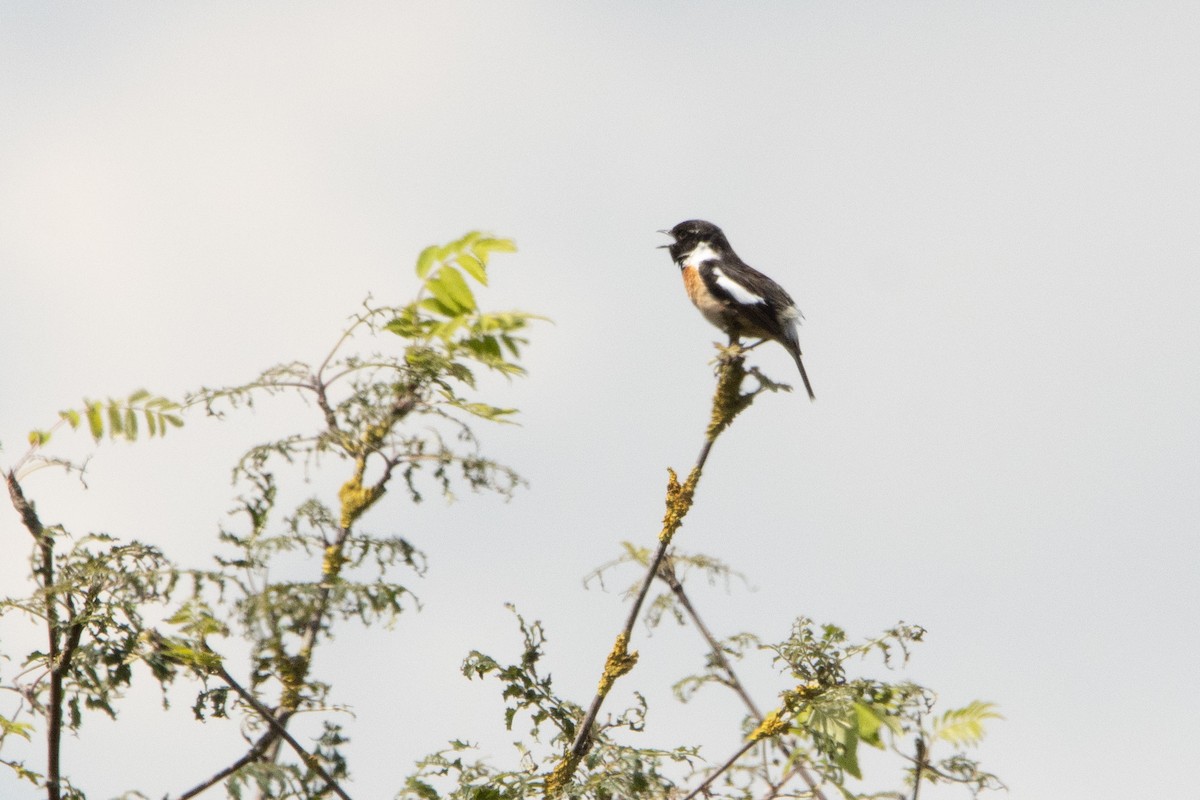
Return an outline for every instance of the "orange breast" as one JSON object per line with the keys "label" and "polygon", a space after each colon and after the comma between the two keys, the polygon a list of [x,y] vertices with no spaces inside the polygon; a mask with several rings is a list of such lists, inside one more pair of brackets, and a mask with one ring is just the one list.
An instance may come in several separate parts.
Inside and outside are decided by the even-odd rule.
{"label": "orange breast", "polygon": [[720,329],[727,331],[727,310],[722,302],[715,297],[707,288],[699,272],[698,268],[692,265],[686,265],[682,271],[686,291],[692,302],[706,319],[712,324]]}
{"label": "orange breast", "polygon": [[686,291],[689,297],[696,306],[701,306],[702,300],[708,294],[705,288],[701,277],[698,270],[695,266],[687,265],[682,271]]}

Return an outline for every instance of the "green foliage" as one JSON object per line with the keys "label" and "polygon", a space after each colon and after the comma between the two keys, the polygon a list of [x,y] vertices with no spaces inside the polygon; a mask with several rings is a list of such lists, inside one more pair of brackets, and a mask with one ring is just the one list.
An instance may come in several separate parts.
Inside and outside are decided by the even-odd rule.
{"label": "green foliage", "polygon": [[[89,432],[96,442],[102,441],[106,431],[110,439],[124,438],[129,441],[136,441],[139,435],[140,420],[144,422],[148,437],[164,436],[169,428],[182,426],[183,421],[178,412],[181,406],[163,397],[155,396],[143,389],[136,391],[124,400],[93,401],[85,399],[82,408],[68,409],[59,412],[60,425],[64,423],[75,431],[86,423]],[[32,447],[39,448],[44,446],[51,440],[52,430],[34,430],[27,436]]]}
{"label": "green foliage", "polygon": [[1002,719],[1001,715],[995,711],[995,704],[975,701],[962,708],[949,710],[934,720],[932,727],[933,736],[954,746],[971,746],[978,745],[984,737],[984,721],[988,719]]}
{"label": "green foliage", "polygon": [[[188,612],[172,619],[196,644],[176,656],[187,659],[207,652],[215,606],[228,609],[221,621],[231,635],[250,644],[249,689],[284,718],[300,712],[328,713],[331,686],[312,674],[312,653],[340,622],[389,626],[418,603],[413,592],[394,576],[400,568],[420,577],[425,571],[424,555],[406,536],[364,528],[365,513],[396,485],[404,487],[411,502],[421,501],[427,481],[451,498],[455,484],[508,496],[521,484],[516,472],[481,455],[470,420],[502,421],[515,412],[474,397],[480,367],[508,377],[524,374],[518,359],[530,315],[519,312],[490,313],[481,309],[468,281],[486,286],[490,254],[515,250],[510,242],[473,233],[453,243],[425,249],[417,261],[421,286],[411,303],[379,306],[368,298],[330,352],[319,362],[292,361],[265,370],[252,381],[237,386],[202,390],[188,399],[216,416],[272,398],[290,395],[304,399],[315,412],[312,429],[250,447],[233,471],[240,490],[233,524],[222,528],[216,569],[190,572],[193,588]],[[323,778],[283,760],[241,768],[227,786],[232,794],[252,790],[271,797],[323,796]],[[344,480],[336,497],[311,496],[288,511],[279,510],[279,484],[299,464],[307,483],[315,468],[332,462]],[[198,716],[237,713],[253,720],[262,715],[239,698],[205,687],[193,708]],[[342,735],[329,726],[313,754],[335,779],[346,774]],[[381,337],[389,339],[379,351],[352,351],[354,342]],[[309,578],[278,577],[295,575],[298,563],[309,564]],[[259,743],[274,737],[267,729]]]}
{"label": "green foliage", "polygon": [[955,764],[954,773],[927,763],[930,736],[955,744],[976,743],[983,735],[982,720],[997,717],[991,704],[974,702],[965,708],[948,711],[935,719],[932,732],[927,725],[937,701],[933,691],[909,681],[892,681],[850,674],[851,664],[876,654],[885,666],[893,667],[897,651],[907,663],[912,645],[923,640],[925,629],[902,623],[873,638],[851,645],[844,630],[834,625],[817,626],[808,618],[797,619],[788,639],[766,648],[775,654],[776,663],[801,684],[798,692],[791,695],[791,735],[799,740],[799,752],[826,781],[839,788],[848,797],[857,796],[847,787],[846,776],[863,779],[858,756],[859,744],[906,753],[920,766],[906,770],[910,781],[950,780],[967,785],[974,793],[1001,786],[994,776],[980,770],[977,763],[958,752],[945,762]]}
{"label": "green foliage", "polygon": [[238,770],[226,783],[227,794],[235,800],[265,798],[273,800],[312,800],[331,796],[325,781],[312,767],[314,763],[320,765],[327,774],[340,781],[348,777],[347,763],[340,752],[348,740],[343,734],[340,726],[326,722],[321,736],[317,738],[311,751],[311,760],[308,765],[265,761],[249,764]]}
{"label": "green foliage", "polygon": [[[417,605],[414,593],[395,577],[401,569],[418,578],[425,570],[424,556],[408,537],[364,526],[365,515],[392,487],[401,486],[415,503],[431,485],[450,498],[458,486],[510,496],[522,482],[516,472],[482,455],[471,424],[476,420],[507,422],[515,412],[477,396],[481,369],[510,378],[524,374],[520,360],[531,315],[516,311],[490,312],[481,308],[472,285],[487,286],[491,256],[516,250],[511,241],[472,233],[455,242],[423,250],[416,267],[422,283],[410,303],[383,306],[368,298],[327,354],[316,362],[290,361],[267,369],[245,384],[196,391],[185,403],[217,417],[271,399],[295,397],[316,412],[310,427],[250,447],[232,470],[238,496],[233,521],[218,532],[221,549],[211,569],[180,569],[152,547],[93,535],[64,551],[66,531],[44,525],[21,489],[25,463],[56,464],[82,472],[82,466],[41,454],[57,427],[86,428],[95,440],[154,437],[182,424],[181,406],[145,391],[62,411],[55,427],[30,433],[30,451],[7,475],[15,506],[34,542],[33,593],[0,602],[0,614],[21,612],[42,620],[55,638],[50,651],[30,653],[21,674],[35,677],[12,687],[31,702],[21,713],[49,719],[48,740],[79,727],[90,709],[112,714],[139,661],[163,684],[187,676],[197,681],[196,718],[235,716],[256,738],[241,762],[184,792],[190,797],[221,781],[232,797],[314,798],[343,793],[336,783],[347,776],[342,729],[326,716],[339,710],[329,700],[332,687],[312,674],[313,654],[341,622],[388,626]],[[290,510],[281,507],[281,485],[311,487],[316,470],[335,470],[342,488],[308,497]],[[324,733],[308,749],[279,732],[300,712],[323,714]],[[51,800],[75,795],[64,774],[35,775],[17,760],[0,762],[46,789]],[[249,645],[248,685],[238,682],[218,647],[228,637]],[[29,738],[32,723],[3,717],[0,738]],[[293,761],[280,748],[281,738],[297,751]],[[367,340],[379,343],[370,351],[353,347]],[[163,631],[146,621],[151,608]]]}
{"label": "green foliage", "polygon": [[[28,653],[16,675],[0,683],[21,700],[15,713],[0,717],[0,745],[44,736],[53,750],[64,732],[77,731],[91,710],[113,717],[139,663],[162,685],[189,679],[196,690],[192,711],[198,720],[232,718],[247,739],[243,756],[181,793],[190,798],[222,783],[229,797],[304,800],[346,795],[340,785],[350,777],[334,685],[316,674],[314,654],[344,624],[391,627],[420,605],[412,588],[428,568],[413,534],[372,528],[377,502],[391,492],[418,503],[431,488],[450,499],[461,488],[510,496],[523,482],[513,470],[482,455],[472,424],[509,421],[516,411],[488,401],[482,375],[520,376],[530,313],[484,311],[479,301],[493,254],[514,252],[513,242],[476,233],[422,251],[415,266],[420,285],[410,302],[388,306],[368,298],[323,359],[281,363],[238,385],[196,391],[185,404],[219,417],[239,409],[293,400],[310,415],[299,430],[251,446],[232,468],[237,495],[230,522],[219,529],[214,563],[207,569],[182,569],[154,547],[94,533],[77,539],[58,526],[45,525],[22,489],[25,463],[83,467],[42,454],[58,426],[87,430],[94,440],[161,436],[183,423],[178,404],[143,391],[62,411],[55,426],[29,434],[30,450],[6,475],[10,497],[31,539],[30,592],[0,601],[0,616],[17,614],[40,622],[47,631],[47,650]],[[419,800],[512,800],[552,795],[581,800],[678,800],[685,797],[734,798],[792,797],[904,798],[925,783],[959,783],[975,793],[1002,785],[960,749],[979,744],[987,721],[1000,718],[993,704],[977,701],[943,712],[933,691],[896,676],[926,632],[903,622],[873,638],[854,641],[843,628],[799,617],[784,640],[768,644],[751,632],[714,637],[687,591],[696,581],[728,589],[746,580],[727,564],[702,554],[655,551],[625,542],[621,555],[586,578],[602,584],[610,571],[631,566],[644,574],[625,594],[639,597],[656,580],[667,587],[642,609],[649,629],[669,620],[695,627],[709,647],[701,665],[673,686],[680,702],[703,703],[714,688],[736,692],[747,712],[729,725],[747,738],[733,758],[686,743],[661,749],[644,741],[650,707],[638,691],[625,709],[601,717],[559,693],[544,665],[548,640],[542,624],[515,613],[521,652],[509,660],[472,650],[461,664],[465,677],[494,682],[505,705],[502,718],[518,757],[500,766],[464,736],[417,762],[398,795]],[[760,393],[785,388],[744,365],[737,353],[724,357],[705,448],[683,487],[672,474],[677,529],[713,440]],[[770,661],[776,666],[780,704],[766,713],[757,707],[736,671]],[[40,775],[16,759],[0,759],[17,776],[45,790],[48,800],[84,797],[56,765]],[[864,746],[893,754],[901,765],[883,790],[865,793]],[[321,735],[301,743],[288,732],[289,722],[302,712],[321,719]],[[624,674],[637,660],[626,647],[638,615],[633,612],[615,647]],[[742,391],[747,376],[758,379],[758,389]]]}
{"label": "green foliage", "polygon": [[[399,796],[403,800],[476,800],[480,798],[533,798],[543,796],[546,774],[554,767],[562,748],[572,741],[582,708],[556,694],[550,677],[538,672],[546,639],[541,622],[530,623],[516,614],[524,645],[519,659],[509,664],[474,650],[463,663],[463,673],[469,678],[491,678],[499,681],[506,704],[504,715],[506,729],[513,730],[519,720],[527,720],[527,737],[513,742],[521,761],[507,769],[492,766],[468,743],[459,740],[420,761]],[[695,748],[684,746],[669,750],[630,746],[615,739],[619,731],[640,732],[646,724],[646,703],[640,695],[635,695],[635,704],[602,724],[569,793],[571,797],[604,800],[672,797],[678,783],[668,774],[672,766],[688,768],[698,760]]]}
{"label": "green foliage", "polygon": [[[94,533],[75,541],[59,526],[42,528],[42,540],[34,566],[34,581],[52,573],[53,585],[26,597],[0,599],[0,616],[19,613],[52,625],[52,649],[30,653],[24,663],[23,678],[13,685],[36,709],[48,707],[51,692],[61,692],[63,729],[75,731],[83,724],[85,710],[94,710],[116,718],[116,704],[132,681],[131,664],[140,657],[147,610],[165,603],[173,588],[174,576],[166,559],[157,548],[137,542],[119,543],[113,537]],[[33,726],[7,720],[3,731],[26,736]],[[53,549],[58,543],[68,547],[63,552]],[[159,677],[170,680],[169,671]]]}

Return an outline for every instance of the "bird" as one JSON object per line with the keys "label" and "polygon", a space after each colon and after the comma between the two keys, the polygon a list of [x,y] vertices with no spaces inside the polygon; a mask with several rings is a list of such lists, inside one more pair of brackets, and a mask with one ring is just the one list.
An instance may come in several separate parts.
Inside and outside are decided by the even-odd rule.
{"label": "bird", "polygon": [[680,269],[688,296],[706,320],[729,335],[731,346],[743,336],[759,338],[753,347],[767,340],[777,341],[793,356],[810,399],[816,399],[803,363],[797,330],[802,316],[790,295],[775,281],[747,264],[736,254],[722,230],[712,223],[701,220],[688,220],[660,232],[673,237],[674,242],[659,247],[669,249],[670,256]]}

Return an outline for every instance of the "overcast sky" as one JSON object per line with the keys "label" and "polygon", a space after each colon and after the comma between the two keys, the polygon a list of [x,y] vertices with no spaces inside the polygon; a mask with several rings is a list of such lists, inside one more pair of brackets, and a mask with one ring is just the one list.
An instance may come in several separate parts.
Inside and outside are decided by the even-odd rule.
{"label": "overcast sky", "polygon": [[[580,579],[628,540],[650,546],[658,529],[666,467],[689,468],[707,419],[715,331],[691,307],[656,231],[695,216],[720,224],[741,256],[782,283],[807,316],[801,337],[817,398],[764,396],[718,444],[678,543],[731,562],[755,588],[696,587],[698,604],[720,636],[747,629],[777,640],[800,613],[870,636],[902,618],[930,629],[908,672],[954,705],[989,699],[1004,713],[979,754],[1020,799],[1194,796],[1193,693],[1200,650],[1200,413],[1200,10],[1191,2],[418,4],[412,3],[0,3],[0,465],[19,456],[26,432],[82,398],[237,382],[280,360],[319,360],[364,295],[401,302],[416,290],[411,266],[421,247],[479,228],[516,239],[520,253],[497,257],[483,303],[542,313],[523,382],[491,384],[495,403],[522,408],[522,427],[482,430],[485,447],[531,481],[509,505],[486,495],[413,508],[396,495],[373,511],[376,529],[397,528],[430,555],[429,576],[415,584],[426,610],[366,636],[346,632],[318,668],[359,715],[350,728],[354,796],[389,797],[408,764],[453,737],[502,742],[498,686],[459,679],[456,666],[473,647],[511,658],[520,644],[505,601],[548,627],[548,667],[565,694],[586,703],[624,611],[617,592],[584,591]],[[42,472],[26,486],[49,521],[154,540],[183,562],[201,565],[233,500],[227,473],[241,447],[306,420],[304,408],[284,403],[220,425],[197,418],[165,442],[101,446],[90,463],[89,487]],[[218,768],[238,746],[223,727],[190,725],[186,696],[165,716],[151,690],[135,694],[120,725],[91,720],[69,752],[71,772],[99,799],[129,788],[175,793]],[[638,632],[642,663],[623,683],[650,693],[656,745],[724,725],[728,738],[705,755],[721,762],[736,742],[737,705],[716,695],[681,708],[665,688],[701,663],[704,648],[691,631]],[[20,592],[28,539],[12,513],[0,513],[0,594]],[[753,360],[779,380],[794,379],[790,357],[775,345],[756,349]],[[762,706],[787,682],[765,672],[752,680]],[[5,775],[0,795],[23,796]]]}

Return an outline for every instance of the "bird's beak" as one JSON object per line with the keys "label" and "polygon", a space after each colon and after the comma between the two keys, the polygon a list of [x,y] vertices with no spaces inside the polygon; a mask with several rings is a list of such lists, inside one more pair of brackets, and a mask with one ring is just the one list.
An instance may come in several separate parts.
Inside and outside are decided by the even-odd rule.
{"label": "bird's beak", "polygon": [[[669,230],[658,230],[657,232],[668,236],[672,236],[672,240],[674,237]],[[660,249],[669,248],[674,242],[664,244],[659,246],[655,249]]]}

